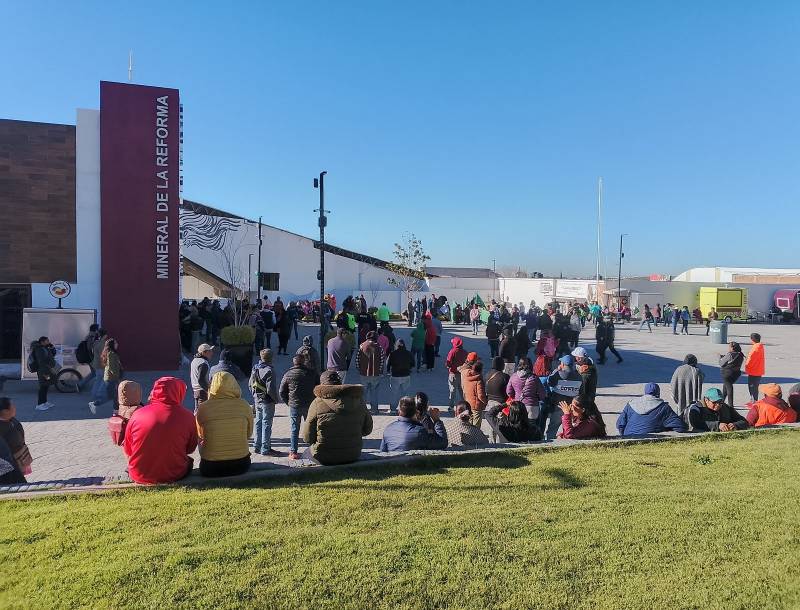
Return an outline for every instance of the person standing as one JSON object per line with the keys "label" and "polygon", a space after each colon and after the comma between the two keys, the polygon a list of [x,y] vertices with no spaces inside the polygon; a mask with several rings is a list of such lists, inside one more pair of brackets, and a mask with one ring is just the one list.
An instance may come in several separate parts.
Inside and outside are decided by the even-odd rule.
{"label": "person standing", "polygon": [[690,320],[691,316],[688,306],[684,305],[680,313],[680,320],[682,325],[681,334],[689,335],[688,324]]}
{"label": "person standing", "polygon": [[301,345],[296,352],[296,355],[299,355],[303,357],[305,362],[305,366],[313,371],[318,375],[320,374],[320,360],[319,353],[313,345],[313,340],[311,335],[305,335]]}
{"label": "person standing", "polygon": [[516,341],[511,327],[506,327],[502,333],[502,339],[500,342],[498,350],[498,355],[503,358],[505,365],[505,372],[510,375],[514,373],[515,368],[516,350]]}
{"label": "person standing", "polygon": [[652,329],[651,324],[653,321],[653,315],[648,304],[645,304],[641,322],[638,331],[641,331],[644,325],[647,324],[649,332],[652,333]]}
{"label": "person standing", "polygon": [[680,320],[680,311],[676,305],[669,309],[669,313],[671,317],[673,334],[676,335],[678,334],[677,330],[677,326]]}
{"label": "person standing", "polygon": [[463,340],[459,337],[454,337],[451,341],[452,347],[447,356],[445,362],[448,372],[449,413],[453,411],[455,404],[457,400],[463,400],[464,397],[461,385],[461,376],[459,370],[466,360],[467,353],[463,348]]}
{"label": "person standing", "polygon": [[751,343],[751,349],[746,358],[744,364],[745,371],[748,376],[748,388],[753,402],[758,401],[758,388],[765,373],[765,353],[763,344],[761,342],[761,337],[759,333],[753,333],[750,335]]}
{"label": "person standing", "polygon": [[423,359],[425,347],[425,327],[421,319],[417,324],[415,328],[411,333],[411,354],[415,361],[416,365],[416,372],[419,373]]}
{"label": "person standing", "polygon": [[110,399],[113,399],[114,407],[115,412],[117,409],[117,402],[118,398],[117,389],[122,377],[122,368],[118,353],[118,344],[116,340],[112,338],[108,338],[105,342],[105,346],[101,355],[101,363],[103,367],[103,375],[95,385],[93,397],[93,401],[88,403],[89,410],[92,415],[96,415],[97,407],[101,406]]}
{"label": "person standing", "polygon": [[655,322],[654,324],[657,328],[662,319],[662,311],[660,303],[657,303],[654,314]]}
{"label": "person standing", "polygon": [[391,316],[391,312],[389,308],[384,301],[379,309],[378,307],[377,315],[377,319],[378,323],[385,322],[389,323]]}
{"label": "person standing", "polygon": [[431,322],[434,329],[436,333],[436,337],[434,347],[434,353],[435,357],[440,357],[440,348],[441,340],[443,332],[443,326],[441,321],[436,313],[434,313],[431,318]]}
{"label": "person standing", "polygon": [[677,368],[674,372],[671,381],[671,390],[674,403],[672,407],[678,416],[683,417],[686,410],[691,404],[701,401],[702,397],[704,378],[704,374],[698,366],[697,358],[692,354],[687,354],[682,365]]}
{"label": "person standing", "polygon": [[300,316],[300,311],[298,306],[295,301],[291,301],[287,311],[292,328],[295,340],[298,340],[298,323]]}
{"label": "person standing", "polygon": [[56,405],[48,401],[48,394],[49,386],[54,383],[57,367],[55,359],[56,350],[47,336],[43,336],[30,345],[31,353],[31,360],[33,364],[33,370],[29,365],[29,370],[36,373],[38,382],[38,391],[37,404],[34,410],[45,411]]}
{"label": "person standing", "polygon": [[209,362],[213,355],[213,346],[203,342],[198,348],[197,353],[191,363],[190,368],[190,379],[195,405],[195,409],[208,398],[208,391],[210,387]]}
{"label": "person standing", "polygon": [[275,411],[275,406],[279,399],[276,376],[273,366],[273,357],[272,350],[264,348],[259,355],[259,361],[253,368],[249,382],[250,391],[253,397],[255,410],[254,433],[254,453],[273,457],[282,456],[282,453],[271,448],[271,434]]}
{"label": "person standing", "polygon": [[378,343],[375,331],[369,331],[366,336],[366,340],[360,345],[356,358],[356,366],[361,377],[361,382],[364,387],[364,394],[366,402],[370,404],[372,409],[372,414],[379,414],[379,394],[384,368],[384,358],[383,351]]}
{"label": "person standing", "polygon": [[263,323],[266,346],[267,348],[271,348],[271,339],[273,331],[274,330],[276,321],[274,312],[273,312],[266,303],[260,313]]}
{"label": "person standing", "polygon": [[412,355],[406,348],[405,342],[401,339],[396,341],[395,349],[390,354],[388,358],[388,371],[391,375],[390,380],[390,386],[392,398],[390,405],[390,414],[396,414],[396,410],[400,399],[407,391],[410,385],[410,373],[414,363]]}
{"label": "person standing", "polygon": [[[470,421],[475,427],[480,427],[483,415],[487,402],[487,398],[485,382],[483,376],[483,363],[477,359],[477,353],[474,358],[469,358],[473,353],[468,355],[465,365],[461,367],[461,382],[464,399],[470,406],[471,412]],[[470,362],[472,366],[467,366]]]}
{"label": "person standing", "polygon": [[309,407],[314,398],[313,389],[319,382],[319,377],[315,375],[313,371],[304,366],[304,359],[300,356],[293,356],[293,365],[283,376],[279,389],[279,395],[281,399],[289,408],[290,420],[290,445],[289,460],[295,460],[300,458],[298,451],[298,443],[301,421],[307,417]]}
{"label": "person standing", "polygon": [[528,333],[528,337],[531,344],[536,343],[536,339],[539,317],[535,307],[530,307],[525,317],[525,321],[526,329]]}
{"label": "person standing", "polygon": [[713,306],[710,310],[708,317],[706,321],[706,336],[709,336],[710,332],[710,326],[711,322],[719,319],[719,315]]}
{"label": "person standing", "polygon": [[[277,319],[276,328],[278,334],[279,344],[278,354],[288,355],[288,343],[291,337],[292,327],[291,321],[283,308],[281,306],[281,312]],[[276,310],[277,308],[277,302],[276,304]]]}
{"label": "person standing", "polygon": [[744,363],[744,355],[742,352],[740,344],[736,342],[730,342],[727,354],[719,355],[720,371],[723,382],[722,399],[725,403],[731,406],[735,406],[734,397],[734,385],[741,375],[741,369]]}
{"label": "person standing", "polygon": [[499,351],[501,331],[499,326],[494,318],[490,317],[487,323],[485,333],[490,350],[490,357],[493,358],[499,355]]}
{"label": "person standing", "polygon": [[328,340],[327,347],[327,369],[336,371],[339,375],[341,381],[343,384],[349,368],[352,349],[351,343],[347,340],[346,335],[347,331],[343,329],[337,329],[335,336]]}
{"label": "person standing", "polygon": [[522,357],[519,362],[519,369],[510,376],[506,388],[506,394],[515,401],[522,402],[525,406],[528,413],[528,416],[532,423],[538,422],[540,410],[540,405],[546,400],[546,392],[539,377],[532,372],[533,365],[528,357]]}
{"label": "person standing", "polygon": [[596,397],[598,380],[598,373],[593,361],[588,355],[587,351],[582,347],[578,347],[573,350],[571,354],[575,360],[576,368],[581,376],[582,380],[581,392],[580,396],[589,402],[594,403]]}
{"label": "person standing", "polygon": [[[76,351],[76,357],[79,363],[87,365],[91,372],[78,383],[79,391],[82,391],[96,378],[97,370],[93,365],[94,364],[93,349],[99,338],[99,328],[98,324],[91,324],[88,333],[81,343],[85,345],[85,351],[80,345]],[[84,350],[88,361],[80,359],[80,355]]]}
{"label": "person standing", "polygon": [[472,307],[469,311],[469,318],[472,325],[473,335],[478,336],[478,327],[480,323],[480,311],[477,303],[473,303]]}
{"label": "person standing", "polygon": [[426,371],[428,372],[432,371],[435,365],[435,349],[437,334],[430,315],[426,314],[423,318],[423,322],[425,329],[425,355]]}
{"label": "person standing", "polygon": [[606,358],[605,352],[608,348],[617,358],[617,362],[621,363],[623,359],[614,347],[615,335],[615,329],[614,324],[610,316],[603,318],[596,328],[596,350],[599,356],[598,364],[605,364]]}

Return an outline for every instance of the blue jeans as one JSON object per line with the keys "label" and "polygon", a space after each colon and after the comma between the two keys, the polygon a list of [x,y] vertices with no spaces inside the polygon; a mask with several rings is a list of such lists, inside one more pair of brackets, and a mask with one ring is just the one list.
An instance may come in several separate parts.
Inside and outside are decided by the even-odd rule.
{"label": "blue jeans", "polygon": [[97,375],[97,371],[89,364],[90,372],[85,378],[80,381],[79,386],[79,390],[82,391],[89,386],[90,382],[95,379]]}
{"label": "blue jeans", "polygon": [[473,334],[478,334],[478,330],[479,322],[477,319],[472,321]]}
{"label": "blue jeans", "polygon": [[381,376],[366,376],[362,375],[361,378],[362,385],[364,386],[364,399],[366,403],[371,405],[373,413],[377,413],[379,406],[379,392],[382,380]]}
{"label": "blue jeans", "polygon": [[647,324],[648,328],[649,331],[652,332],[651,323],[650,324],[650,319],[646,318],[644,318],[641,322],[638,330],[641,331],[645,324]]}
{"label": "blue jeans", "polygon": [[411,352],[412,358],[412,362],[416,362],[416,371],[419,372],[421,367],[423,354],[422,350],[412,347]]}
{"label": "blue jeans", "polygon": [[307,418],[308,408],[304,409],[289,407],[290,429],[290,452],[297,453],[298,451],[299,434],[300,430],[301,420]]}
{"label": "blue jeans", "polygon": [[390,377],[390,383],[392,394],[392,401],[390,404],[390,412],[396,412],[397,410],[400,398],[406,394],[410,385],[411,377],[407,376],[405,377]]}
{"label": "blue jeans", "polygon": [[673,314],[672,321],[672,325],[673,333],[677,334],[677,332],[678,316],[674,315]]}
{"label": "blue jeans", "polygon": [[113,400],[115,407],[117,403],[117,390],[120,380],[118,379],[111,380],[106,382],[101,375],[98,377],[93,390],[93,401],[97,407],[98,406],[102,405],[109,400]]}
{"label": "blue jeans", "polygon": [[271,450],[271,435],[274,415],[275,413],[275,404],[262,402],[256,399],[255,404],[254,439],[254,451],[257,453],[265,453]]}

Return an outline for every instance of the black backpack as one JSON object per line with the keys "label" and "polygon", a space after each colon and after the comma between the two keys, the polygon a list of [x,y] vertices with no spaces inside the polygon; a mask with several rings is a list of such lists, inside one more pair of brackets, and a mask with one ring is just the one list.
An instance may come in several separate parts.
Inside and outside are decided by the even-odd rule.
{"label": "black backpack", "polygon": [[38,363],[35,354],[35,349],[36,348],[32,347],[27,358],[26,366],[29,372],[34,373],[38,373]]}
{"label": "black backpack", "polygon": [[90,349],[86,340],[82,340],[78,345],[75,354],[77,362],[81,364],[91,364],[93,358],[93,354],[91,349]]}

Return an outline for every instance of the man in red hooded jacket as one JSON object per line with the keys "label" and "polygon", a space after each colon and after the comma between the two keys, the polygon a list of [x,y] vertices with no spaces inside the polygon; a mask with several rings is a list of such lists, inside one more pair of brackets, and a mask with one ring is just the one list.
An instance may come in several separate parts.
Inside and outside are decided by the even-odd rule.
{"label": "man in red hooded jacket", "polygon": [[187,476],[192,472],[193,461],[189,456],[197,448],[198,436],[194,415],[182,405],[187,385],[179,379],[172,377],[163,377],[156,380],[147,405],[136,410],[127,423],[123,448],[128,460],[128,472],[134,482],[142,484],[153,484],[174,482]]}
{"label": "man in red hooded jacket", "polygon": [[447,356],[445,361],[448,371],[449,411],[452,412],[457,401],[464,401],[463,391],[461,385],[461,375],[458,369],[466,362],[467,353],[463,348],[463,340],[459,337],[454,337],[451,341],[452,347]]}

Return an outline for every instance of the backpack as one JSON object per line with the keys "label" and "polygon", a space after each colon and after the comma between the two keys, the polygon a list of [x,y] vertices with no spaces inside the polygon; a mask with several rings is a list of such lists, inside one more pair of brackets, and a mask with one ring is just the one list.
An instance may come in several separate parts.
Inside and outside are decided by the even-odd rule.
{"label": "backpack", "polygon": [[550,373],[550,367],[551,359],[545,355],[541,353],[537,358],[534,364],[533,371],[534,375],[541,377],[547,377]]}
{"label": "backpack", "polygon": [[90,364],[93,360],[93,355],[92,351],[89,347],[88,343],[85,339],[78,344],[75,354],[77,362],[81,364]]}
{"label": "backpack", "polygon": [[112,441],[118,446],[122,446],[124,441],[126,428],[128,420],[117,414],[113,414],[109,419],[107,425]]}
{"label": "backpack", "polygon": [[38,363],[35,354],[35,348],[32,348],[27,358],[26,365],[28,371],[32,373],[38,373]]}

